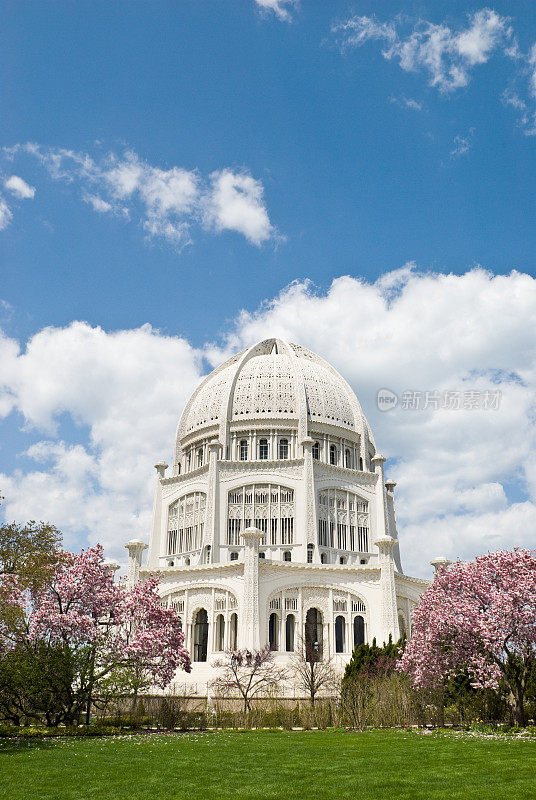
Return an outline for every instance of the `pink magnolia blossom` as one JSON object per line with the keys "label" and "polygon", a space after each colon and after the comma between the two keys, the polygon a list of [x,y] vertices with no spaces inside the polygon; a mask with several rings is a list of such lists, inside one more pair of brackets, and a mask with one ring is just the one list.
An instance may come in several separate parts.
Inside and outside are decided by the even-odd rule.
{"label": "pink magnolia blossom", "polygon": [[[25,642],[30,645],[40,642],[53,646],[67,646],[73,651],[89,648],[94,655],[93,675],[95,680],[99,680],[118,667],[125,667],[149,674],[154,682],[162,688],[169,684],[178,668],[190,671],[190,656],[184,645],[184,638],[179,617],[174,610],[162,607],[157,591],[158,579],[152,578],[129,589],[113,581],[113,575],[104,563],[102,546],[98,545],[76,554],[63,552],[49,582],[32,595],[23,592],[12,577],[6,578],[0,588],[4,612],[0,620],[0,643],[9,648]],[[17,610],[24,623],[15,628],[5,611]]]}
{"label": "pink magnolia blossom", "polygon": [[517,549],[486,554],[470,562],[457,562],[448,568],[440,569],[413,614],[412,636],[399,663],[399,668],[409,673],[415,686],[440,686],[444,680],[466,669],[475,688],[497,688],[501,679],[509,686],[511,706],[518,720],[523,720],[523,696],[527,679],[536,659],[536,556],[527,550]]}

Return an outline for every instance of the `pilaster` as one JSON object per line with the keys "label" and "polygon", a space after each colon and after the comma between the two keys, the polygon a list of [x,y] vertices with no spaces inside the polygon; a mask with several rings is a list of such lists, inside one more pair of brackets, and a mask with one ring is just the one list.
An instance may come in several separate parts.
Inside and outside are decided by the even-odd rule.
{"label": "pilaster", "polygon": [[379,551],[380,577],[381,610],[382,630],[382,637],[384,642],[387,642],[390,634],[394,643],[399,639],[399,631],[396,596],[395,577],[395,566],[393,554],[393,550],[396,544],[396,540],[389,536],[385,536],[377,539],[375,543]]}
{"label": "pilaster", "polygon": [[244,591],[243,600],[241,648],[254,649],[260,649],[259,587],[259,545],[264,533],[259,529],[253,526],[244,530],[241,536],[244,543]]}
{"label": "pilaster", "polygon": [[304,516],[305,522],[305,544],[316,544],[316,497],[314,481],[314,470],[312,454],[312,448],[314,444],[314,439],[310,437],[305,437],[301,442],[303,450],[304,463],[303,470],[303,483],[305,491],[305,512]]}

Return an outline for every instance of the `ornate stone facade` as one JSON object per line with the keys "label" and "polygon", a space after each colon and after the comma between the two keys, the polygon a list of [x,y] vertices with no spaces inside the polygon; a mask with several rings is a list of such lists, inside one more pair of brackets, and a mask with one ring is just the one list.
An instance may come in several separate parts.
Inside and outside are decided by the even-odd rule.
{"label": "ornate stone facade", "polygon": [[269,339],[234,356],[205,378],[186,405],[178,426],[172,474],[166,477],[167,464],[158,463],[151,536],[146,565],[141,569],[142,542],[129,543],[129,581],[153,572],[160,573],[162,601],[174,607],[181,617],[194,664],[191,676],[178,675],[177,680],[191,682],[202,693],[213,674],[211,663],[221,650],[271,645],[280,661],[286,661],[298,646],[313,612],[318,647],[324,657],[332,657],[342,670],[357,642],[397,638],[403,628],[410,632],[411,611],[428,582],[403,575],[398,545],[393,482],[384,480],[383,459],[377,452],[372,433],[355,394],[337,371],[310,350],[278,339]]}

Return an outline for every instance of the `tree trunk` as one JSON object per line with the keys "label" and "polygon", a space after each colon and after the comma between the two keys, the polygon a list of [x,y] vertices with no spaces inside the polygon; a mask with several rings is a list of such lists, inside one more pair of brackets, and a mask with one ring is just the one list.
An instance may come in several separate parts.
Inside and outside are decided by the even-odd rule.
{"label": "tree trunk", "polygon": [[524,699],[524,694],[523,687],[519,684],[511,689],[509,696],[509,703],[515,724],[521,727],[525,727],[526,722],[525,718]]}

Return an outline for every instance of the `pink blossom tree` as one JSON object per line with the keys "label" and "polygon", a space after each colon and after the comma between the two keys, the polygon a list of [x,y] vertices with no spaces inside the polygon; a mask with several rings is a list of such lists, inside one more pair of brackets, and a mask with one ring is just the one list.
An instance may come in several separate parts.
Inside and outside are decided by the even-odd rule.
{"label": "pink blossom tree", "polygon": [[475,688],[498,688],[501,684],[507,688],[509,705],[518,725],[525,725],[525,691],[536,666],[536,557],[528,550],[516,549],[486,554],[470,562],[457,562],[448,568],[440,569],[413,614],[412,636],[399,663],[399,669],[409,672],[415,686],[432,687],[441,685],[443,681],[466,670]]}
{"label": "pink blossom tree", "polygon": [[169,684],[178,668],[190,671],[190,658],[185,646],[179,618],[173,610],[162,607],[157,591],[158,581],[154,577],[129,589],[113,580],[113,575],[104,562],[102,546],[98,545],[79,554],[59,553],[57,563],[48,581],[35,590],[25,591],[18,583],[16,576],[6,576],[0,589],[2,612],[0,616],[0,652],[7,654],[14,651],[38,655],[43,664],[54,663],[54,680],[48,688],[49,706],[56,711],[46,716],[49,724],[77,722],[84,707],[89,709],[92,700],[97,699],[100,690],[114,678],[116,683],[135,692],[149,681],[163,689]]}

